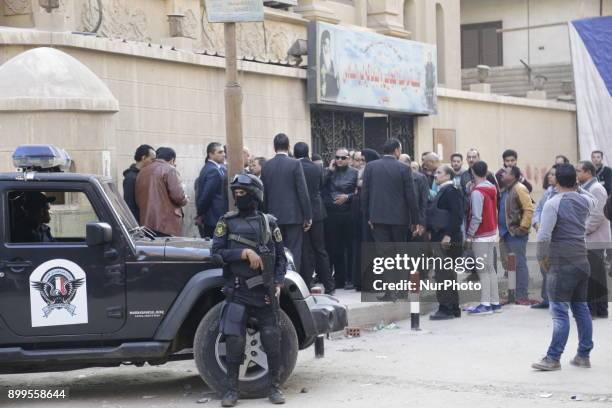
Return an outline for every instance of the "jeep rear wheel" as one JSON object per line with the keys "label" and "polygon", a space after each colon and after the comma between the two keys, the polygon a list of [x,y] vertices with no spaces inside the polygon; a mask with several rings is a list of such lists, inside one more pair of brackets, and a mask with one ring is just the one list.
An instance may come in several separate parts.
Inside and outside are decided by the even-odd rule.
{"label": "jeep rear wheel", "polygon": [[[196,365],[203,380],[214,390],[221,395],[225,389],[226,365],[225,359],[226,349],[223,336],[219,331],[219,323],[221,303],[211,309],[200,322],[194,340],[194,356]],[[269,384],[268,375],[267,356],[260,340],[259,329],[255,326],[248,325],[247,330],[247,335],[245,351],[245,360],[240,369],[239,387],[242,398],[259,398],[267,396]],[[298,341],[296,331],[289,317],[281,309],[280,313],[281,341],[281,383],[285,382],[291,374],[296,364],[298,351]]]}

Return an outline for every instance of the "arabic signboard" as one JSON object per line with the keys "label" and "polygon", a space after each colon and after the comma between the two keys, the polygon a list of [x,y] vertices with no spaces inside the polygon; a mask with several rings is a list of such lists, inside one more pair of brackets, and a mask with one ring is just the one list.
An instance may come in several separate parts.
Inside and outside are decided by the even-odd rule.
{"label": "arabic signboard", "polygon": [[249,22],[264,21],[264,15],[263,0],[206,0],[206,10],[209,22],[214,23],[239,22]]}
{"label": "arabic signboard", "polygon": [[319,22],[311,22],[309,28],[308,39],[308,58],[309,64],[308,87],[309,102],[313,104],[386,112],[400,112],[418,114],[435,114],[437,110],[436,91],[436,49],[434,45],[390,37],[370,32],[358,31],[345,27]]}

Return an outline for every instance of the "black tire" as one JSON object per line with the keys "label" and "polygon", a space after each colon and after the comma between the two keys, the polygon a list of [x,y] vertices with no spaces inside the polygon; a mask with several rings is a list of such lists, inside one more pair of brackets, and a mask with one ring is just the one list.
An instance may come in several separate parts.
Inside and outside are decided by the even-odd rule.
{"label": "black tire", "polygon": [[[220,365],[217,355],[217,340],[220,336],[219,329],[219,320],[221,308],[221,304],[217,304],[202,319],[196,331],[193,348],[196,365],[201,376],[208,386],[221,395],[225,390],[225,367]],[[281,383],[285,382],[290,376],[296,364],[298,352],[298,338],[294,327],[290,319],[285,312],[281,310],[280,315],[281,339]],[[263,376],[247,381],[241,380],[239,384],[240,396],[244,398],[262,398],[267,396],[269,389],[267,370]]]}

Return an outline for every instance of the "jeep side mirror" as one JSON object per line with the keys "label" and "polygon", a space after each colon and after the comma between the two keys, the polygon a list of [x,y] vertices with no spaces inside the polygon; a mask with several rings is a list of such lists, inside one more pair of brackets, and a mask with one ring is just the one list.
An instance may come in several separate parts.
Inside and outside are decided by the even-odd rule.
{"label": "jeep side mirror", "polygon": [[98,222],[91,222],[86,224],[86,242],[88,246],[98,246],[110,243],[112,242],[112,227],[108,223]]}

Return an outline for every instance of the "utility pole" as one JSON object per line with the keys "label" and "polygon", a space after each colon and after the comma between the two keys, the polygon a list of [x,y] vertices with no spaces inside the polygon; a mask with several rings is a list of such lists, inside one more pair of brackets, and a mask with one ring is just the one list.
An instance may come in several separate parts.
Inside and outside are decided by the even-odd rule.
{"label": "utility pole", "polygon": [[[206,0],[206,14],[210,23],[223,23],[224,25],[226,83],[224,92],[225,108],[226,147],[228,167],[228,178],[230,182],[234,176],[243,171],[243,143],[242,120],[242,104],[243,96],[242,89],[238,80],[236,22],[251,22],[264,21],[263,0]],[[230,208],[234,208],[233,198],[228,185],[228,195]]]}
{"label": "utility pole", "polygon": [[[231,182],[232,178],[243,170],[243,143],[242,120],[242,104],[243,96],[242,89],[238,81],[237,58],[236,23],[232,22],[224,22],[225,46],[226,83],[224,92],[225,106],[226,143],[228,166],[228,178]],[[233,198],[230,190],[228,194],[230,202],[230,207],[234,208]]]}

